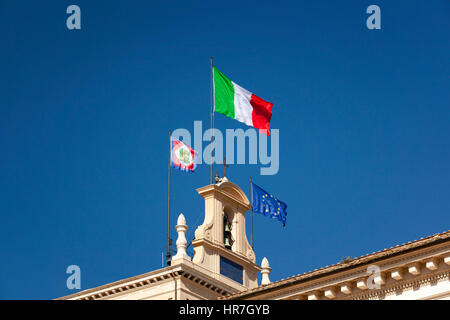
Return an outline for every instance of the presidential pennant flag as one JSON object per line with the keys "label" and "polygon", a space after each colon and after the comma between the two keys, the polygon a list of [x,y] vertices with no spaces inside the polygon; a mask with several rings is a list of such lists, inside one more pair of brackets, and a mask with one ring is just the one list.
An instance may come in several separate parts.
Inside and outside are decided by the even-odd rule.
{"label": "presidential pennant flag", "polygon": [[183,171],[187,171],[192,172],[196,169],[196,151],[191,148],[180,141],[172,138],[171,141],[171,166]]}
{"label": "presidential pennant flag", "polygon": [[269,193],[263,189],[252,182],[252,212],[256,212],[264,215],[271,218],[279,220],[285,227],[287,216],[287,205],[272,194]]}
{"label": "presidential pennant flag", "polygon": [[270,134],[270,122],[272,115],[272,110],[273,104],[264,100],[236,84],[219,71],[216,67],[213,67],[214,99],[214,111],[258,129],[262,133],[266,134],[268,137]]}

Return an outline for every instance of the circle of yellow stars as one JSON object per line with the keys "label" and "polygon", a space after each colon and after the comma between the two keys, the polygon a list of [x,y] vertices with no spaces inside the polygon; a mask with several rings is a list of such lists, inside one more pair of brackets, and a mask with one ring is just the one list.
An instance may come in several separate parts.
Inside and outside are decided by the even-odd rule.
{"label": "circle of yellow stars", "polygon": [[262,197],[262,201],[264,205],[265,208],[265,212],[269,213],[268,203],[267,205],[266,202],[265,203],[267,197],[269,196],[275,200],[277,202],[278,206],[277,211],[273,213],[274,216],[278,216],[280,215],[280,211],[281,205],[277,198],[272,195],[266,194],[265,193]]}

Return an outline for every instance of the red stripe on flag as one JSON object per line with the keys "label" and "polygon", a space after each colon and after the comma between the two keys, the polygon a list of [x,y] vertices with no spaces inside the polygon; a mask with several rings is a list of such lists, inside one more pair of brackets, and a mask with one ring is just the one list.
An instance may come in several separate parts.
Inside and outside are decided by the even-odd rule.
{"label": "red stripe on flag", "polygon": [[253,108],[252,114],[252,118],[253,126],[259,129],[260,133],[265,133],[268,137],[270,134],[270,122],[272,115],[272,111],[273,103],[268,102],[260,98],[253,94],[252,94],[250,102]]}

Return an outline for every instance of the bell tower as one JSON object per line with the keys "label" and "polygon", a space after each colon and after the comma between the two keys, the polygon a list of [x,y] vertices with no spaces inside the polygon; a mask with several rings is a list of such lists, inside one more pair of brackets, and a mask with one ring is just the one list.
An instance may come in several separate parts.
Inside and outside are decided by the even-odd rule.
{"label": "bell tower", "polygon": [[247,239],[245,223],[246,212],[251,208],[250,204],[244,192],[235,184],[224,177],[214,184],[197,189],[197,192],[205,199],[205,216],[203,224],[198,227],[195,232],[195,238],[192,243],[194,250],[193,263],[202,267],[213,273],[220,281],[227,282],[231,285],[250,289],[258,286],[257,281],[257,273],[262,269],[255,262],[255,254]]}

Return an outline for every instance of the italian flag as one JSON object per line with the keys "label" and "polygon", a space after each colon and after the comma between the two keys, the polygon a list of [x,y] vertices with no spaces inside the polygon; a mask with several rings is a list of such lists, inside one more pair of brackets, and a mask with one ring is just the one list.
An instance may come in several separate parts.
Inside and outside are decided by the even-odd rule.
{"label": "italian flag", "polygon": [[214,99],[214,111],[256,128],[261,132],[269,136],[270,134],[270,129],[269,127],[272,114],[272,110],[273,104],[262,99],[245,89],[236,84],[219,71],[217,68],[213,67]]}

